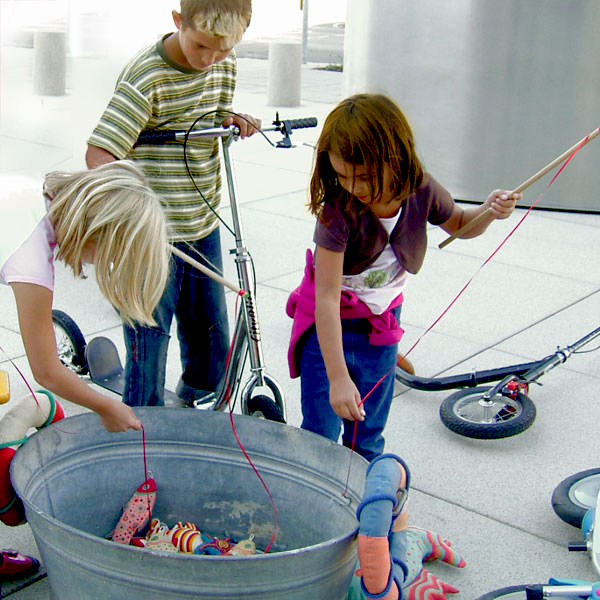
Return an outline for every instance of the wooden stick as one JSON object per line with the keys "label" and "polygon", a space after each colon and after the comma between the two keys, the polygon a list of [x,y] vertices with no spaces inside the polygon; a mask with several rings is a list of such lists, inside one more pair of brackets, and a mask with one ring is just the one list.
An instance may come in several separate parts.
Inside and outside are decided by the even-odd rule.
{"label": "wooden stick", "polygon": [[217,273],[205,266],[177,248],[170,244],[169,243],[169,248],[172,253],[180,258],[200,271],[231,290],[241,296],[246,296],[247,292],[234,285],[226,280]]}
{"label": "wooden stick", "polygon": [[[522,183],[509,194],[520,193],[529,187],[550,171],[567,159],[574,152],[587,144],[598,135],[600,134],[600,128],[598,128],[559,156],[531,177]],[[459,237],[470,230],[486,218],[487,218],[493,209],[489,208],[480,214],[439,244],[439,248],[443,248],[455,239]]]}

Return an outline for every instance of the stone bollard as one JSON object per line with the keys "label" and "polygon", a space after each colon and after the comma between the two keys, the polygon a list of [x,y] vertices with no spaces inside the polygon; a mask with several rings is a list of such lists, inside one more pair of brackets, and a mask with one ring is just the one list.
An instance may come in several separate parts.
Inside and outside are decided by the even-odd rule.
{"label": "stone bollard", "polygon": [[38,95],[59,96],[65,94],[66,86],[66,30],[57,28],[40,28],[34,32],[33,57],[33,92]]}
{"label": "stone bollard", "polygon": [[276,41],[269,44],[268,98],[267,103],[271,106],[280,106],[291,107],[300,105],[302,53],[302,46],[299,42],[285,41]]}

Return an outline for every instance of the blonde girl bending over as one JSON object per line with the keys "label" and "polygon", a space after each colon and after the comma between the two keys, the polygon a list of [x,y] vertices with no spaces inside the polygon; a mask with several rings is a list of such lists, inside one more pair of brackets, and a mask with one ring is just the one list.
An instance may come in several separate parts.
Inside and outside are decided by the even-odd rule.
{"label": "blonde girl bending over", "polygon": [[97,412],[108,431],[115,432],[141,428],[141,423],[130,408],[119,400],[97,392],[61,363],[58,357],[52,320],[52,308],[54,284],[54,258],[60,259],[71,268],[77,277],[84,277],[83,264],[93,264],[99,288],[128,324],[154,325],[153,312],[164,290],[170,267],[167,228],[158,196],[148,187],[143,173],[130,161],[119,161],[88,170],[73,172],[54,172],[46,175],[43,190],[22,176],[4,176],[0,178],[0,210],[3,215],[3,233],[0,237],[0,282],[11,286],[16,300],[20,331],[33,375],[38,384],[61,397]]}

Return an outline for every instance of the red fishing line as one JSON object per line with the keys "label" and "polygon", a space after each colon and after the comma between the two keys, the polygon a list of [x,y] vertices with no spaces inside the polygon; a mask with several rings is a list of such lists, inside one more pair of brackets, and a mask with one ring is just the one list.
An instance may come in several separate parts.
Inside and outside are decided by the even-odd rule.
{"label": "red fishing line", "polygon": [[[274,529],[269,542],[264,552],[268,553],[274,543],[278,529],[278,515],[277,510],[273,496],[266,483],[251,459],[238,435],[235,427],[229,385],[226,386],[226,395],[229,411],[230,420],[233,434],[239,447],[247,461],[260,481],[268,496],[274,513]],[[233,340],[228,352],[226,360],[226,370],[229,363],[233,349]],[[241,294],[238,294],[236,302],[236,315],[240,307],[238,305]]]}

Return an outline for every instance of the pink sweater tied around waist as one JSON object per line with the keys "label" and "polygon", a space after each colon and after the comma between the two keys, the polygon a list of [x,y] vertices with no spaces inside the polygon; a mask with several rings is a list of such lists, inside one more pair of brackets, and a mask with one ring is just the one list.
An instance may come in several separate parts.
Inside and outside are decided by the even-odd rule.
{"label": "pink sweater tied around waist", "polygon": [[[306,264],[303,278],[299,286],[290,294],[286,306],[286,314],[293,319],[292,329],[288,353],[288,361],[291,377],[296,379],[300,374],[298,348],[298,344],[302,337],[315,322],[315,272],[312,253],[309,248],[306,253]],[[370,325],[369,342],[374,345],[389,345],[399,343],[404,333],[391,310],[403,303],[403,294],[398,295],[383,314],[374,315],[368,306],[358,298],[356,294],[347,290],[342,290],[340,301],[340,318],[347,319],[366,318]]]}

